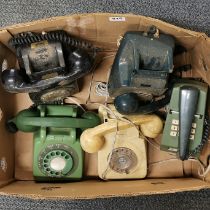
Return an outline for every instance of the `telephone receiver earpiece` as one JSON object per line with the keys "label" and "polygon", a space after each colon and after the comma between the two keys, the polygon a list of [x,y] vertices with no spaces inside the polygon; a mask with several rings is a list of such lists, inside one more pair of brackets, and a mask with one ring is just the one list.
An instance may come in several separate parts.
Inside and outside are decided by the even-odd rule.
{"label": "telephone receiver earpiece", "polygon": [[4,87],[6,90],[9,89],[14,89],[18,87],[24,86],[25,84],[24,77],[21,70],[13,69],[8,69],[4,70],[1,74],[1,82]]}
{"label": "telephone receiver earpiece", "polygon": [[154,138],[158,136],[162,131],[163,127],[163,123],[161,119],[157,116],[155,115],[135,115],[127,117],[132,123],[127,122],[123,121],[113,121],[113,120],[106,123],[104,123],[93,128],[88,129],[83,132],[80,138],[80,142],[81,146],[85,152],[89,153],[93,153],[97,152],[102,148],[105,143],[105,138],[104,136],[109,133],[117,131],[116,130],[116,126],[118,126],[118,130],[123,130],[133,126],[133,124],[140,126],[141,132],[147,137]]}
{"label": "telephone receiver earpiece", "polygon": [[73,71],[84,71],[84,72],[89,70],[91,67],[93,63],[93,58],[83,49],[77,49],[75,50],[71,53],[70,54],[68,58],[68,61],[70,66]]}
{"label": "telephone receiver earpiece", "polygon": [[166,93],[164,98],[159,100],[155,100],[151,102],[147,102],[147,103],[141,101],[136,93],[127,93],[120,95],[115,98],[114,103],[116,109],[119,113],[128,115],[141,114],[146,114],[151,113],[157,111],[161,108],[168,104],[170,101],[171,92],[172,92],[170,88]]}

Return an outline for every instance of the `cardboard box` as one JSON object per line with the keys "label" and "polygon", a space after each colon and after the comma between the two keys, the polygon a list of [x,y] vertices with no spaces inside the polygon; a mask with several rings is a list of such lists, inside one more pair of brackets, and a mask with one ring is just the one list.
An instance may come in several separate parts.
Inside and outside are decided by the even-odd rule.
{"label": "cardboard box", "polygon": [[[96,178],[92,179],[83,180],[79,182],[63,183],[34,183],[31,170],[32,160],[32,152],[33,148],[32,135],[19,132],[15,135],[8,133],[5,128],[5,123],[7,119],[14,115],[19,111],[30,106],[31,102],[26,94],[11,94],[6,92],[0,87],[0,152],[0,194],[13,195],[35,198],[58,198],[81,199],[117,196],[126,196],[175,192],[191,190],[197,190],[205,188],[210,188],[210,176],[208,174],[204,182],[198,174],[199,166],[198,162],[186,161],[182,162],[177,160],[176,162],[170,161],[170,156],[165,152],[158,151],[151,147],[148,150],[148,175],[147,179],[141,180],[117,181],[111,181],[105,182]],[[127,31],[145,31],[150,25],[154,25],[159,28],[161,32],[173,35],[178,43],[186,47],[188,52],[175,59],[175,67],[179,66],[183,64],[191,63],[192,69],[189,76],[198,76],[210,84],[210,39],[205,34],[191,31],[151,18],[142,16],[118,14],[82,14],[69,16],[53,18],[15,25],[0,30],[0,58],[1,64],[5,58],[10,68],[16,66],[16,58],[14,52],[8,45],[8,40],[15,34],[22,32],[29,31],[38,32],[62,29],[74,35],[90,41],[97,46],[102,47],[107,50],[100,55],[104,58],[100,65],[96,68],[94,72],[88,75],[79,81],[80,87],[80,92],[67,99],[66,103],[74,101],[84,104],[90,109],[94,109],[98,107],[100,103],[110,102],[113,100],[103,96],[97,95],[95,91],[95,84],[98,82],[106,82],[117,48],[117,43],[120,37]],[[96,164],[96,157],[90,156],[86,158],[85,172],[87,176],[97,176],[97,170],[90,163]],[[210,141],[203,151],[201,157],[205,164],[210,151]],[[163,160],[162,164],[158,165],[154,162]],[[159,138],[154,141],[158,142]]]}

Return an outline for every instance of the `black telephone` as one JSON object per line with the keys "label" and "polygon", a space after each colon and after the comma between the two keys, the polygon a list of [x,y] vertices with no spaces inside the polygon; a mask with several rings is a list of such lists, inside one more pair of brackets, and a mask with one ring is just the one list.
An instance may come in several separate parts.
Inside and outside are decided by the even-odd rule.
{"label": "black telephone", "polygon": [[64,31],[60,30],[61,31],[52,31],[45,33],[35,33],[29,32],[18,34],[9,41],[9,44],[16,49],[16,53],[20,69],[8,69],[3,71],[1,77],[3,86],[8,92],[17,93],[27,92],[34,103],[47,103],[61,100],[68,96],[73,94],[78,91],[78,88],[76,80],[90,72],[94,67],[96,59],[96,49],[90,43],[76,39],[72,37]]}

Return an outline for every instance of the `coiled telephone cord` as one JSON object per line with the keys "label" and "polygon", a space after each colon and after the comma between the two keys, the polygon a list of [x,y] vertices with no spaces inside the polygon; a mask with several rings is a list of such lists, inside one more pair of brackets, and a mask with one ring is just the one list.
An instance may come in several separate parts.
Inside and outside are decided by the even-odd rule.
{"label": "coiled telephone cord", "polygon": [[48,41],[58,41],[62,43],[63,44],[69,45],[73,47],[87,49],[95,49],[91,43],[83,40],[81,40],[74,38],[71,36],[66,32],[61,30],[56,30],[58,31],[52,31],[44,33],[37,33],[29,32],[21,33],[16,35],[12,38],[10,39],[9,43],[12,47],[17,48],[18,46],[27,45],[38,42],[47,40]]}

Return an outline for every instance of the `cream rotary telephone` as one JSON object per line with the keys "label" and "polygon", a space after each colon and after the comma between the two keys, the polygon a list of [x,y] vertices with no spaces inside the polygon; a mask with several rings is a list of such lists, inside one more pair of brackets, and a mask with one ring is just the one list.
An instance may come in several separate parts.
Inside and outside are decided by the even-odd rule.
{"label": "cream rotary telephone", "polygon": [[[94,153],[98,152],[98,174],[100,178],[105,179],[140,179],[145,177],[147,173],[147,163],[146,144],[143,136],[153,138],[157,137],[162,131],[163,127],[163,122],[158,116],[154,115],[140,115],[124,116],[117,112],[114,107],[115,106],[111,105],[107,108],[101,105],[99,108],[99,114],[104,123],[100,125],[90,129],[85,130],[82,134],[80,140],[81,145],[84,151],[88,153]],[[140,134],[140,133],[144,135],[142,136]]]}

